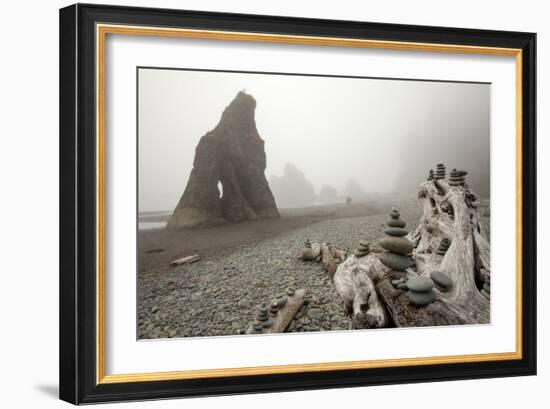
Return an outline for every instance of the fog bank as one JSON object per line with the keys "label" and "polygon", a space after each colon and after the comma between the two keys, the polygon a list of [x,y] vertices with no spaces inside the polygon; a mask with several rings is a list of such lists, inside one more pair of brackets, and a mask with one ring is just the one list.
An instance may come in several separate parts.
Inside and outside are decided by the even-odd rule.
{"label": "fog bank", "polygon": [[139,69],[138,139],[139,145],[139,211],[173,210],[187,183],[192,167],[195,148],[200,138],[216,126],[224,109],[242,89],[256,99],[256,127],[265,144],[267,160],[266,175],[279,207],[297,207],[343,200],[347,196],[368,197],[369,193],[413,193],[437,162],[445,162],[449,171],[454,167],[469,171],[467,181],[480,196],[488,197],[490,161],[490,86],[486,84],[471,84],[371,79],[312,77],[281,75],[243,74],[150,69]]}

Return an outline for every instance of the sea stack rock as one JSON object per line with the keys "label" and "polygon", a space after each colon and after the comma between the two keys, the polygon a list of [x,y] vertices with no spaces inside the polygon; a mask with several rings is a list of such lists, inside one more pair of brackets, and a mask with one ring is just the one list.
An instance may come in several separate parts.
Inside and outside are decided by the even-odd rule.
{"label": "sea stack rock", "polygon": [[357,257],[362,257],[368,254],[370,250],[370,245],[367,241],[363,240],[360,240],[357,249],[354,251],[354,255]]}
{"label": "sea stack rock", "polygon": [[394,207],[390,214],[390,219],[387,223],[388,228],[384,231],[386,235],[378,244],[387,251],[378,255],[381,262],[388,267],[395,271],[403,271],[412,266],[413,265],[413,261],[409,254],[414,250],[414,244],[404,237],[409,232],[405,229],[406,223],[400,219],[400,212]]}
{"label": "sea stack rock", "polygon": [[[264,143],[257,130],[255,120],[256,101],[252,96],[240,91],[232,102],[226,107],[217,126],[202,137],[196,147],[193,167],[183,194],[167,224],[167,229],[177,229],[210,226],[227,222],[280,217],[275,201],[265,176],[266,158]],[[223,193],[217,188],[220,183]]]}
{"label": "sea stack rock", "polygon": [[437,250],[437,255],[444,256],[446,253],[451,244],[451,241],[447,238],[446,237],[442,239]]}
{"label": "sea stack rock", "polygon": [[433,169],[430,169],[429,172],[427,180],[430,181],[432,181],[434,178],[434,173]]}
{"label": "sea stack rock", "polygon": [[459,170],[453,169],[450,173],[449,185],[452,186],[464,186],[465,182],[465,177],[467,174],[467,172],[463,170]]}
{"label": "sea stack rock", "polygon": [[438,271],[434,271],[432,272],[431,272],[430,276],[435,285],[437,289],[443,292],[447,291],[452,287],[453,283],[451,278],[446,274],[442,272]]}
{"label": "sea stack rock", "polygon": [[443,163],[440,163],[436,165],[436,170],[435,174],[434,179],[438,180],[445,179],[446,175],[446,169]]}
{"label": "sea stack rock", "polygon": [[425,277],[411,277],[407,282],[408,291],[407,295],[411,303],[419,307],[428,305],[434,301],[436,297],[433,291],[434,283],[431,278]]}

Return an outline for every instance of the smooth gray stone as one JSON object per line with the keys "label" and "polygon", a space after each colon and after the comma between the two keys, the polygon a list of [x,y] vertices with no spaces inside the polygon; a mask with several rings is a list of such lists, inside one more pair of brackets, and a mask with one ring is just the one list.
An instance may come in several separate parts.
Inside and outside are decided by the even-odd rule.
{"label": "smooth gray stone", "polygon": [[396,287],[397,289],[404,290],[408,290],[408,287],[406,283],[399,283]]}
{"label": "smooth gray stone", "polygon": [[413,244],[408,240],[402,237],[387,236],[382,238],[379,243],[381,247],[391,252],[404,255],[408,254],[412,252],[414,248]]}
{"label": "smooth gray stone", "polygon": [[414,263],[413,259],[410,257],[388,252],[382,253],[378,255],[379,260],[385,265],[390,268],[397,271],[403,271],[412,266]]}
{"label": "smooth gray stone", "polygon": [[359,240],[359,245],[367,247],[369,246],[369,242],[365,240]]}
{"label": "smooth gray stone", "polygon": [[402,228],[394,227],[390,227],[386,229],[385,228],[384,233],[390,236],[397,237],[402,237],[407,235],[408,233],[408,231]]}
{"label": "smooth gray stone", "polygon": [[286,295],[283,295],[277,299],[277,303],[279,307],[280,308],[281,308],[286,304],[288,299]]}
{"label": "smooth gray stone", "polygon": [[399,219],[391,219],[385,224],[390,227],[404,228],[406,225],[406,224],[403,220]]}
{"label": "smooth gray stone", "polygon": [[410,290],[416,292],[427,292],[432,290],[434,286],[434,282],[430,278],[426,277],[412,277],[407,281],[407,285],[409,289]]}
{"label": "smooth gray stone", "polygon": [[368,254],[368,251],[363,251],[355,250],[354,253],[355,256],[358,257],[362,257]]}
{"label": "smooth gray stone", "polygon": [[434,283],[444,288],[450,288],[453,284],[453,282],[451,278],[446,274],[442,272],[438,271],[435,271],[431,272],[430,276]]}
{"label": "smooth gray stone", "polygon": [[402,282],[398,279],[393,279],[392,281],[391,279],[391,284],[394,286],[396,286]]}
{"label": "smooth gray stone", "polygon": [[418,292],[412,291],[409,289],[408,293],[408,297],[410,301],[414,304],[418,306],[425,306],[431,303],[436,300],[435,299],[436,297],[434,292],[432,291],[422,292]]}

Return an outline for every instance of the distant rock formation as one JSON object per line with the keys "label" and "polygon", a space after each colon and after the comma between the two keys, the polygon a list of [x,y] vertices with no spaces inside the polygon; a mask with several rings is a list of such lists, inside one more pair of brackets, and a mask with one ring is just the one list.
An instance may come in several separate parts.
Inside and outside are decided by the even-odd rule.
{"label": "distant rock formation", "polygon": [[[258,134],[255,121],[256,100],[251,96],[241,91],[225,109],[217,126],[201,138],[196,148],[193,168],[184,192],[167,225],[167,229],[177,229],[210,226],[228,222],[279,217],[279,213],[265,175],[266,157],[264,142]],[[222,193],[217,187],[221,183]]]}
{"label": "distant rock formation", "polygon": [[305,174],[292,163],[286,163],[283,172],[282,176],[271,175],[270,184],[277,202],[280,208],[295,208],[311,206],[315,204],[316,196],[313,184],[306,178]]}

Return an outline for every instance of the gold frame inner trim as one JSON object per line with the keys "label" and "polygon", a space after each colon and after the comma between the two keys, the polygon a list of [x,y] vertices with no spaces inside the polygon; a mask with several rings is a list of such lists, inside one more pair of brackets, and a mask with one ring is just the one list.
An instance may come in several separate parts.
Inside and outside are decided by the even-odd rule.
{"label": "gold frame inner trim", "polygon": [[[97,154],[96,173],[96,218],[97,222],[96,259],[97,266],[96,279],[96,384],[108,384],[222,377],[296,373],[375,368],[400,367],[404,366],[517,360],[522,358],[522,161],[522,49],[444,44],[421,43],[312,36],[301,36],[244,32],[205,30],[107,24],[96,24],[96,144]],[[515,57],[516,75],[516,274],[516,348],[513,352],[408,358],[287,365],[230,368],[163,372],[123,374],[105,374],[105,365],[105,186],[105,42],[108,34],[235,41],[363,48],[409,51],[460,53]]]}

